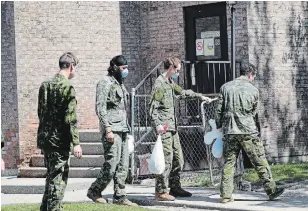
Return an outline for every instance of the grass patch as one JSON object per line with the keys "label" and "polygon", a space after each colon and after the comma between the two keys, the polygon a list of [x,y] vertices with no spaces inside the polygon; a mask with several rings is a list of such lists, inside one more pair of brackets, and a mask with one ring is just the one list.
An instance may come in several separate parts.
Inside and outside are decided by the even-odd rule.
{"label": "grass patch", "polygon": [[[308,163],[302,163],[298,164],[282,164],[271,166],[271,169],[273,177],[275,181],[298,181],[307,180],[308,178]],[[251,182],[255,182],[259,181],[259,179],[257,173],[254,169],[247,169],[244,174],[243,177],[244,179],[249,181]]]}
{"label": "grass patch", "polygon": [[[66,203],[68,204],[64,204],[64,210],[67,211],[79,211],[77,210],[84,211],[153,211],[153,209],[149,209],[138,207],[118,206],[120,205],[107,204],[87,203]],[[40,207],[40,205],[36,204],[23,204],[21,205],[13,205],[1,206],[1,210],[4,211],[38,211]]]}
{"label": "grass patch", "polygon": [[198,176],[191,180],[187,181],[186,180],[182,181],[181,180],[181,184],[184,186],[191,187],[212,187],[212,185],[210,181],[210,178],[205,176]]}

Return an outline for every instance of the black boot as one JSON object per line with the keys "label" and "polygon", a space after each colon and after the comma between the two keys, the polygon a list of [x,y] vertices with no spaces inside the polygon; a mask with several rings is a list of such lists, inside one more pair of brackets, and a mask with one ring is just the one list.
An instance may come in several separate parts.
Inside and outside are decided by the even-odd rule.
{"label": "black boot", "polygon": [[269,195],[269,200],[273,200],[280,196],[284,191],[286,189],[282,188],[276,188],[275,192]]}
{"label": "black boot", "polygon": [[178,188],[171,188],[169,194],[175,197],[190,197],[193,195],[189,192],[184,190],[180,187]]}

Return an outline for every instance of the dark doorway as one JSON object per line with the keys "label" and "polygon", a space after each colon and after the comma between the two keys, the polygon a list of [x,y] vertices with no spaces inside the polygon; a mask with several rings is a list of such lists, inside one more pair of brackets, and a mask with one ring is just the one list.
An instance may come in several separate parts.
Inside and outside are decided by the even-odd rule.
{"label": "dark doorway", "polygon": [[228,60],[228,39],[227,30],[226,7],[226,2],[222,2],[218,3],[192,6],[183,8],[184,9],[186,44],[186,60],[188,61],[185,66],[186,72],[186,87],[195,91],[207,94],[210,93],[217,93],[222,85],[227,81],[231,81],[230,63]]}

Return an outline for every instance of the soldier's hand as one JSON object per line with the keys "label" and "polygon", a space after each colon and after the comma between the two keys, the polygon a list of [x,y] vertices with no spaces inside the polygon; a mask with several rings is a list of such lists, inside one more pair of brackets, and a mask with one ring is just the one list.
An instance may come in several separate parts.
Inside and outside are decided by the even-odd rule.
{"label": "soldier's hand", "polygon": [[204,101],[208,104],[212,102],[217,100],[219,98],[216,98],[212,99],[208,97],[203,96],[201,97],[202,101]]}
{"label": "soldier's hand", "polygon": [[156,127],[156,130],[158,134],[163,134],[165,131],[164,127],[161,125],[160,125]]}
{"label": "soldier's hand", "polygon": [[220,132],[222,132],[222,128],[220,128],[216,129]]}
{"label": "soldier's hand", "polygon": [[114,143],[114,135],[112,131],[108,132],[106,137],[108,142],[113,143]]}
{"label": "soldier's hand", "polygon": [[74,145],[74,156],[80,159],[82,156],[82,149],[80,145],[76,145],[75,147]]}

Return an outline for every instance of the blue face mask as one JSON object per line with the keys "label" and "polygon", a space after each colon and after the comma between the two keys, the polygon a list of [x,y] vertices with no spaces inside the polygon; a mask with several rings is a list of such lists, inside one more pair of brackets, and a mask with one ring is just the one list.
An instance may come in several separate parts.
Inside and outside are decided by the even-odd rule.
{"label": "blue face mask", "polygon": [[171,77],[174,79],[178,79],[177,78],[179,75],[179,73],[173,73]]}
{"label": "blue face mask", "polygon": [[126,78],[128,74],[128,72],[129,72],[127,68],[125,69],[121,72],[121,74],[122,78]]}

